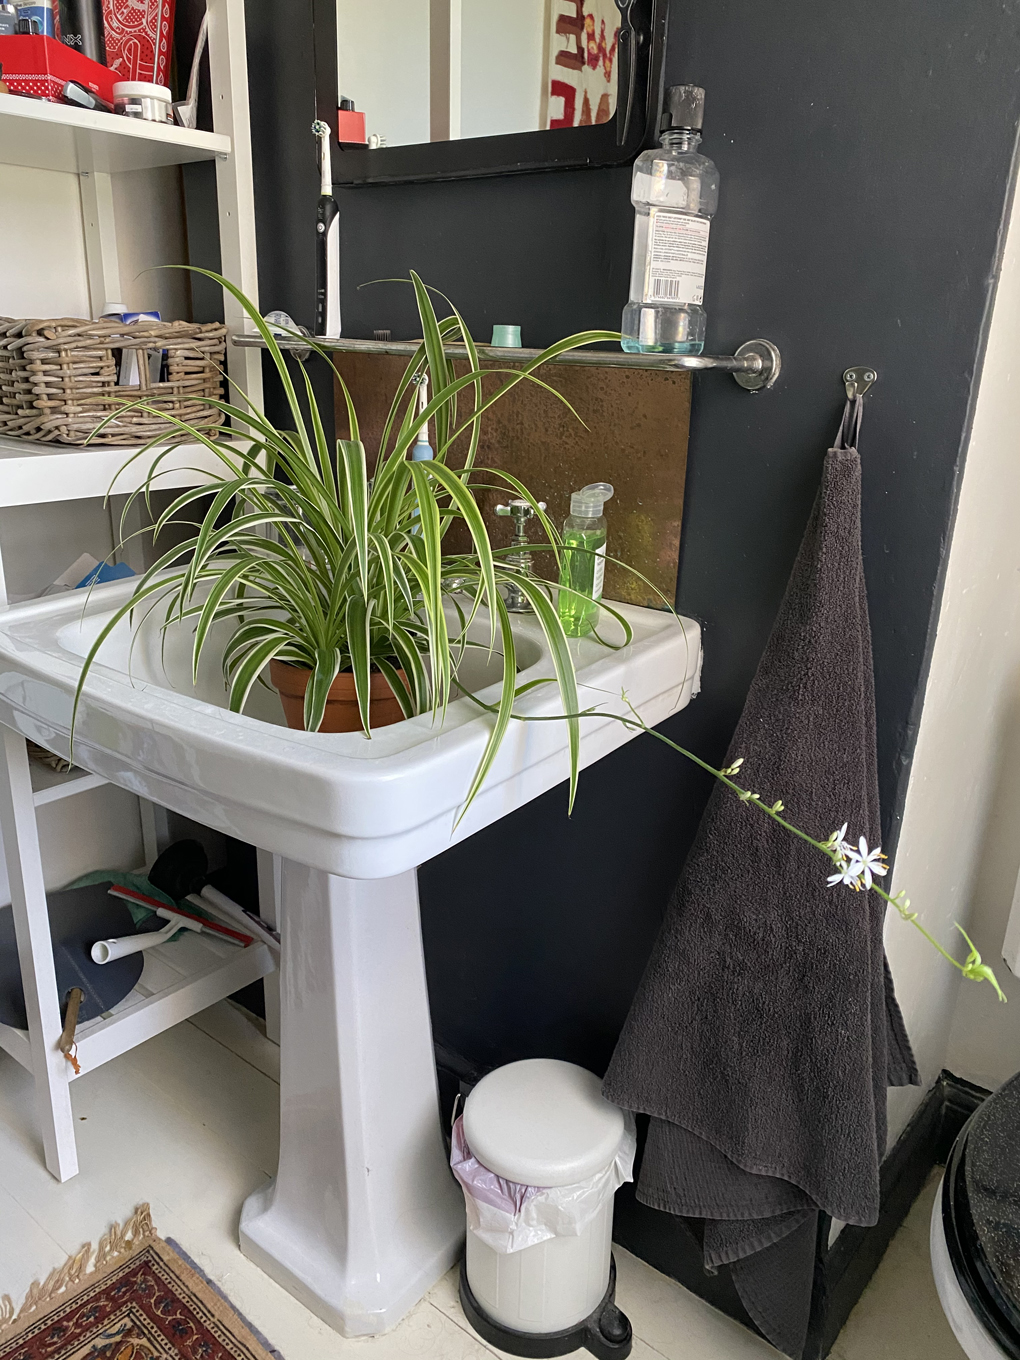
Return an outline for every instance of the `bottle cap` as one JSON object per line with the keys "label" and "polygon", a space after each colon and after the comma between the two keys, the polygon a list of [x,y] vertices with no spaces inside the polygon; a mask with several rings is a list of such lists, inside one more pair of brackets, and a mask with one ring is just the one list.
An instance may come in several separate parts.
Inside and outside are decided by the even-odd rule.
{"label": "bottle cap", "polygon": [[607,483],[601,482],[588,485],[571,495],[570,512],[572,516],[586,518],[599,518],[602,514],[603,504],[615,495],[613,486]]}
{"label": "bottle cap", "polygon": [[338,107],[342,111],[355,111],[355,104],[353,100],[347,97],[340,97]]}
{"label": "bottle cap", "polygon": [[667,87],[663,123],[664,128],[701,131],[703,124],[705,89],[694,85],[676,85]]}
{"label": "bottle cap", "polygon": [[521,325],[493,324],[491,344],[493,347],[514,348],[520,348],[522,343],[521,338]]}

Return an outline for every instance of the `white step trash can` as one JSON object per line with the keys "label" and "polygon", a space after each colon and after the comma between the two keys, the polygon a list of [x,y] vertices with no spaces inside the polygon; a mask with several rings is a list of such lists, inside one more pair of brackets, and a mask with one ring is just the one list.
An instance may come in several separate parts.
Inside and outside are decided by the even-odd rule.
{"label": "white step trash can", "polygon": [[630,1323],[615,1306],[615,1269],[611,1249],[614,1192],[633,1175],[635,1140],[633,1116],[603,1099],[599,1078],[577,1065],[552,1059],[532,1059],[509,1064],[490,1073],[471,1091],[453,1131],[451,1166],[465,1193],[468,1229],[461,1279],[461,1301],[466,1315],[483,1339],[509,1353],[534,1357],[559,1356],[584,1346],[601,1360],[627,1357],[633,1344]]}

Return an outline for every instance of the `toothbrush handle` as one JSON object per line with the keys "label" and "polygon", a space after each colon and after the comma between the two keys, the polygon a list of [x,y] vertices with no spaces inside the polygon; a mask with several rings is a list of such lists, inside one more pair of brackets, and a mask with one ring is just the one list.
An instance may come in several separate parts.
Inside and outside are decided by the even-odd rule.
{"label": "toothbrush handle", "polygon": [[316,228],[317,237],[316,266],[316,335],[335,337],[341,334],[339,283],[339,209],[335,199],[330,196],[321,196],[318,201]]}

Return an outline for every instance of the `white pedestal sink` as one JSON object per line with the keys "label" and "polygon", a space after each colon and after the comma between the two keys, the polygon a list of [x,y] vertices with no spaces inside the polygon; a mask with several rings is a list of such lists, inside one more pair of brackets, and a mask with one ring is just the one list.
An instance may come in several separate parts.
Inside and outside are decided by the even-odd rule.
{"label": "white pedestal sink", "polygon": [[[313,734],[286,729],[275,693],[260,691],[245,716],[228,713],[213,649],[192,686],[189,637],[171,632],[163,655],[152,615],[132,648],[126,623],[109,639],[89,677],[78,715],[75,762],[165,807],[282,857],[281,1070],[281,1151],[277,1179],[245,1202],[240,1231],[242,1250],[311,1309],[345,1335],[370,1335],[390,1328],[455,1261],[465,1229],[461,1194],[445,1166],[419,921],[415,867],[567,778],[566,727],[558,722],[513,723],[482,790],[461,822],[453,825],[485,742],[488,719],[466,697],[452,703],[441,727],[425,716],[382,729],[369,741],[361,734]],[[84,655],[101,626],[133,588],[129,583],[96,588],[85,606],[77,593],[18,607],[0,616],[0,722],[59,753],[67,754],[72,702]],[[635,735],[609,715],[624,711],[620,690],[651,725],[685,706],[698,689],[701,655],[699,626],[656,611],[620,606],[635,631],[632,645],[615,652],[588,638],[572,642],[583,708],[599,704],[605,712],[582,720],[581,763],[588,766]],[[521,684],[553,672],[539,627],[529,615],[515,621]],[[488,702],[501,664],[474,652],[461,680]],[[532,689],[518,704],[523,716],[542,717],[561,711],[556,686]]]}

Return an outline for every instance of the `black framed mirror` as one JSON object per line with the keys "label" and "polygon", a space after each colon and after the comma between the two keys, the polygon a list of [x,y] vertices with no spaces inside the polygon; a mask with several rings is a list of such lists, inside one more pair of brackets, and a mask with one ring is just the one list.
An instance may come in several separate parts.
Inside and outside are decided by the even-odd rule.
{"label": "black framed mirror", "polygon": [[[337,34],[335,62],[317,61],[319,79],[354,108],[339,113],[339,152],[333,155],[333,182],[348,187],[495,176],[555,169],[625,165],[656,138],[661,103],[668,0],[372,0],[313,0],[317,35]],[[329,106],[320,87],[317,103],[322,117]],[[337,134],[338,118],[334,111],[330,124]]]}

